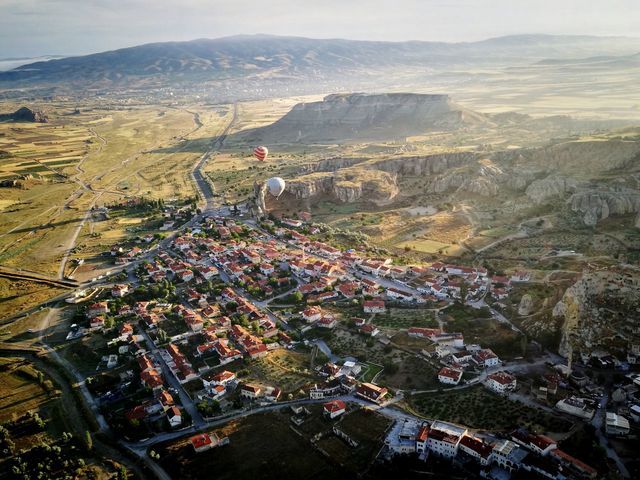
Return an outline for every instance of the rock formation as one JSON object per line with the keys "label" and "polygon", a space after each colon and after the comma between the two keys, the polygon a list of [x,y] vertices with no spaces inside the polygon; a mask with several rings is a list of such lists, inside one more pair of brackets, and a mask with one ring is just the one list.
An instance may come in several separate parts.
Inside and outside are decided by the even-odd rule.
{"label": "rock formation", "polygon": [[529,294],[524,294],[521,299],[518,309],[518,314],[522,316],[530,315],[532,313],[534,306],[533,297]]}
{"label": "rock formation", "polygon": [[466,110],[452,102],[448,95],[433,95],[406,93],[390,93],[388,94],[336,94],[325,97],[322,101],[297,104],[285,115],[273,124],[247,133],[251,140],[272,143],[294,142],[317,143],[338,142],[354,139],[387,139],[400,138],[436,130],[449,130],[482,123],[490,124],[490,120],[484,115]]}
{"label": "rock formation", "polygon": [[0,121],[25,122],[48,123],[49,120],[47,115],[43,112],[38,110],[33,110],[27,107],[22,107],[12,113],[8,114],[0,114]]}
{"label": "rock formation", "polygon": [[531,182],[526,189],[525,193],[530,200],[536,204],[540,204],[545,203],[549,200],[553,199],[564,198],[567,194],[575,192],[579,182],[572,178],[559,175],[551,175],[543,179]]}

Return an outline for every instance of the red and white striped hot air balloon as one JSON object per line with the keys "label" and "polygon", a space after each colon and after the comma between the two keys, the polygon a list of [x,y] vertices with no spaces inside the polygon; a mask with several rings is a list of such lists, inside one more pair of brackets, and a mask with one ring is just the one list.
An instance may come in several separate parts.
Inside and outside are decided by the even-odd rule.
{"label": "red and white striped hot air balloon", "polygon": [[264,161],[267,157],[268,155],[268,151],[267,147],[263,146],[259,146],[255,148],[253,152],[255,157],[260,161]]}

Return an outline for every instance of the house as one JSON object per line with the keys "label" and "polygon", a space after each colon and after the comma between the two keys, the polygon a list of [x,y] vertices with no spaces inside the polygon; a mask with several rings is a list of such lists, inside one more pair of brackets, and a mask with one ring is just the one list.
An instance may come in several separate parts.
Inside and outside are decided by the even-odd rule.
{"label": "house", "polygon": [[475,459],[482,465],[485,466],[489,464],[491,455],[493,450],[492,446],[477,438],[465,434],[460,440],[458,448],[459,448],[459,452],[463,452]]}
{"label": "house", "polygon": [[356,390],[356,394],[360,397],[375,403],[379,404],[383,402],[385,396],[387,395],[388,391],[386,388],[378,386],[374,384],[370,383],[362,383]]}
{"label": "house", "polygon": [[282,393],[281,389],[277,387],[267,387],[264,391],[264,399],[270,402],[277,402],[279,399]]}
{"label": "house", "polygon": [[488,375],[485,384],[485,386],[489,389],[497,393],[504,394],[510,391],[515,391],[517,384],[516,377],[505,372],[499,372]]}
{"label": "house", "polygon": [[463,375],[463,371],[446,367],[442,367],[438,373],[438,378],[439,382],[445,384],[458,385]]}
{"label": "house", "polygon": [[209,280],[213,277],[218,275],[219,273],[218,269],[212,266],[199,267],[198,272],[201,274],[205,280]]}
{"label": "house", "polygon": [[333,298],[335,298],[338,296],[337,292],[333,291],[326,291],[328,292],[323,292],[315,295],[311,295],[308,299],[308,303],[321,303]]}
{"label": "house", "polygon": [[426,452],[427,448],[427,444],[429,431],[429,426],[425,424],[420,427],[416,436],[416,452],[421,454]]}
{"label": "house", "polygon": [[569,397],[556,402],[555,408],[558,410],[590,421],[594,417],[595,411],[587,406],[583,399],[575,397]]}
{"label": "house", "polygon": [[607,435],[614,436],[625,436],[629,434],[630,430],[630,425],[629,420],[622,416],[612,412],[606,412],[606,431]]}
{"label": "house", "polygon": [[156,394],[156,399],[157,397],[158,401],[162,406],[165,411],[169,409],[171,406],[175,405],[175,402],[171,394],[166,391],[167,390],[162,389],[159,393]]}
{"label": "house", "polygon": [[170,425],[173,428],[180,426],[182,423],[182,418],[181,413],[178,407],[173,406],[168,409],[167,414],[167,418]]}
{"label": "house", "polygon": [[331,315],[326,315],[328,316],[323,316],[318,323],[318,327],[330,329],[332,329],[337,325],[337,321],[335,317]]}
{"label": "house", "polygon": [[422,427],[422,422],[406,418],[405,419],[396,421],[388,433],[385,440],[385,444],[389,450],[395,454],[410,454],[416,452],[416,439]]}
{"label": "house", "polygon": [[564,466],[578,477],[593,479],[597,478],[598,473],[595,469],[583,462],[568,454],[560,449],[555,449],[551,451],[550,456]]}
{"label": "house", "polygon": [[190,438],[190,442],[196,453],[200,453],[210,449],[217,445],[219,442],[218,436],[215,434],[199,434]]}
{"label": "house", "polygon": [[333,363],[329,362],[322,366],[318,372],[321,376],[330,378],[330,379],[335,377],[338,373],[340,371],[340,367],[339,367]]}
{"label": "house", "polygon": [[524,271],[518,271],[513,273],[511,277],[510,282],[526,282],[530,281],[531,277],[531,273]]}
{"label": "house", "polygon": [[364,334],[369,336],[374,337],[380,332],[378,328],[375,325],[371,324],[365,324],[358,327],[358,328],[360,332]]}
{"label": "house", "polygon": [[266,276],[273,274],[275,270],[272,264],[264,263],[260,265],[259,269],[262,274]]}
{"label": "house", "polygon": [[511,439],[516,443],[540,455],[546,456],[553,450],[557,448],[557,442],[549,437],[544,435],[532,434],[523,429],[519,429],[511,432]]}
{"label": "house", "polygon": [[365,300],[363,303],[363,311],[366,313],[384,313],[386,310],[384,301],[380,300]]}
{"label": "house", "polygon": [[94,303],[87,307],[86,312],[86,316],[90,319],[95,317],[101,315],[109,313],[109,310],[107,302],[97,302],[99,303]]}
{"label": "house", "polygon": [[241,388],[240,393],[241,397],[248,399],[254,400],[260,396],[262,392],[262,388],[260,386],[248,384],[244,384]]}
{"label": "house", "polygon": [[479,351],[473,356],[472,360],[479,366],[483,368],[487,368],[499,365],[500,364],[500,360],[496,354],[490,349],[484,349]]}
{"label": "house", "polygon": [[90,323],[90,328],[93,329],[98,329],[104,327],[105,323],[105,317],[101,315],[91,318]]}
{"label": "house", "polygon": [[203,321],[200,315],[194,313],[190,313],[192,314],[185,315],[184,319],[186,324],[192,332],[197,332],[201,331],[204,325]]}
{"label": "house", "polygon": [[133,326],[131,324],[127,323],[123,323],[120,328],[119,331],[119,336],[117,339],[120,341],[128,341],[132,336],[134,332]]}
{"label": "house", "polygon": [[349,282],[341,284],[337,288],[338,292],[341,294],[346,298],[351,298],[355,297],[356,293],[357,290],[359,286],[357,283],[353,282]]}
{"label": "house", "polygon": [[529,455],[527,451],[521,448],[510,440],[505,439],[498,442],[494,445],[490,460],[502,468],[510,472],[518,469],[527,455]]}
{"label": "house", "polygon": [[233,372],[225,371],[214,373],[210,373],[201,377],[204,389],[208,389],[214,386],[219,385],[224,386],[236,380],[236,376]]}
{"label": "house", "polygon": [[427,338],[432,339],[443,332],[440,329],[430,328],[412,327],[408,329],[408,336],[416,338]]}
{"label": "house", "polygon": [[314,307],[309,307],[305,309],[302,313],[302,318],[308,323],[312,323],[317,321],[321,319],[322,313],[322,309],[318,306],[312,306]]}
{"label": "house", "polygon": [[194,276],[193,272],[190,270],[183,270],[178,272],[177,271],[176,275],[181,281],[186,282],[193,280]]}
{"label": "house", "polygon": [[129,285],[125,284],[117,284],[112,287],[111,292],[112,296],[115,297],[119,298],[120,297],[124,297],[129,291]]}
{"label": "house", "polygon": [[472,360],[473,356],[470,352],[466,350],[462,350],[462,351],[452,353],[451,356],[453,362],[459,364],[464,365],[468,363]]}
{"label": "house", "polygon": [[413,294],[400,290],[394,287],[391,287],[386,290],[387,297],[404,301],[410,301],[414,300]]}
{"label": "house", "polygon": [[246,348],[246,352],[250,358],[254,359],[257,358],[262,358],[268,354],[268,349],[267,345],[263,343],[258,343],[260,344],[251,345]]}

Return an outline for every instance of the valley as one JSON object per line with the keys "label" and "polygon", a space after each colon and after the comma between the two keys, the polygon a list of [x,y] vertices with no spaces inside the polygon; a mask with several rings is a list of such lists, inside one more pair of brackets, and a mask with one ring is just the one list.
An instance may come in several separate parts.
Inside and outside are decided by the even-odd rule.
{"label": "valley", "polygon": [[[635,42],[622,39],[569,41],[556,38],[520,38],[520,46],[505,39],[449,46],[353,43],[346,52],[341,42],[244,37],[166,45],[152,44],[82,60],[61,59],[0,73],[0,226],[0,370],[10,391],[0,408],[1,442],[16,442],[0,459],[2,473],[40,456],[52,464],[41,443],[50,445],[76,474],[105,478],[195,478],[220,467],[220,478],[280,478],[285,477],[380,478],[395,465],[420,474],[510,477],[499,452],[514,450],[521,473],[544,470],[560,478],[633,478],[640,468],[634,456],[640,355],[640,100]],[[610,412],[633,422],[624,434],[611,433]],[[438,436],[455,439],[455,455],[435,453]],[[265,184],[270,177],[281,177],[283,190],[275,194]],[[80,465],[66,458],[74,448],[87,458]],[[24,435],[14,422],[39,423]],[[265,159],[253,155],[257,145],[269,147]],[[259,438],[267,431],[277,440],[264,446]],[[108,453],[99,458],[92,442]],[[73,407],[82,414],[69,420]]]}

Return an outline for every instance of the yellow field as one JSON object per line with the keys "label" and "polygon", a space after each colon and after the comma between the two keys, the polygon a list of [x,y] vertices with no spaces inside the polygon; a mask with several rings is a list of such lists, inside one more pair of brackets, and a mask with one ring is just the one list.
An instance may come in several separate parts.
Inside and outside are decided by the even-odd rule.
{"label": "yellow field", "polygon": [[452,245],[439,242],[433,240],[425,239],[417,239],[415,240],[406,241],[398,243],[397,247],[403,249],[407,247],[413,250],[424,253],[440,253],[449,254],[449,250],[452,246]]}

